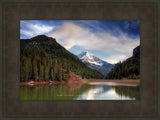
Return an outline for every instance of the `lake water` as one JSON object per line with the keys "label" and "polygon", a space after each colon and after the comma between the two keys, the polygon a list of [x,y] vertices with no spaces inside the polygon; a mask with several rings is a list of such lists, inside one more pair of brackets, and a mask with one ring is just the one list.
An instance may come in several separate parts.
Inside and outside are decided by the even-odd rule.
{"label": "lake water", "polygon": [[139,100],[140,98],[140,88],[139,83],[124,83],[104,82],[89,82],[91,83],[83,84],[47,84],[43,85],[27,86],[21,86],[20,89],[20,99],[23,100]]}

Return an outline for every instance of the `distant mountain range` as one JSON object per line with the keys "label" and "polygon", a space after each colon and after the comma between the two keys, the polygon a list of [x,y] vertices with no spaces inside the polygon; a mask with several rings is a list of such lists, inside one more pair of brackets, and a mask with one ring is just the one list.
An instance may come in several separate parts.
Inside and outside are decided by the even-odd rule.
{"label": "distant mountain range", "polygon": [[39,35],[29,39],[21,39],[20,42],[20,73],[21,81],[26,81],[30,79],[37,81],[48,80],[66,80],[65,75],[71,73],[78,75],[82,78],[84,78],[91,79],[89,78],[102,79],[105,75],[106,79],[120,79],[125,77],[128,78],[135,78],[135,79],[139,78],[140,72],[140,46],[137,46],[133,51],[133,55],[129,58],[122,62],[120,62],[114,65],[102,60],[94,55],[88,52],[83,52],[77,56],[71,53],[58,43],[55,38],[48,37],[44,35]]}
{"label": "distant mountain range", "polygon": [[102,60],[99,58],[88,52],[83,52],[78,55],[79,59],[83,60],[81,61],[83,62],[87,65],[93,69],[97,70],[98,71],[104,76],[106,76],[114,66],[114,64],[111,64],[107,62]]}

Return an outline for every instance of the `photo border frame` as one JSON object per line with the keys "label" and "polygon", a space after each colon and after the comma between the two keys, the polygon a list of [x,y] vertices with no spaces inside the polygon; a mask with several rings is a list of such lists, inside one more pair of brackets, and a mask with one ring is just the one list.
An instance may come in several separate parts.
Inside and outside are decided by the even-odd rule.
{"label": "photo border frame", "polygon": [[[2,12],[2,29],[3,27],[2,36],[2,98],[2,117],[5,118],[60,118],[58,117],[64,118],[93,118],[106,118],[110,117],[115,118],[121,118],[125,117],[130,118],[145,118],[143,117],[155,118],[158,114],[158,47],[158,6],[156,2],[91,2],[49,2],[51,3],[43,2],[24,2],[26,3],[18,2],[4,2]],[[41,19],[39,20],[48,19],[70,19],[77,20],[81,19],[90,20],[94,19],[101,20],[106,20],[110,19],[119,20],[140,20],[141,26],[141,36],[140,34],[141,42],[141,101],[61,101],[19,101],[19,68],[16,66],[19,66],[19,49],[20,31],[19,20],[24,19]],[[147,89],[149,85],[152,89]],[[53,10],[56,12],[49,13]],[[149,56],[148,53],[153,53]],[[132,109],[132,114],[131,111],[131,107]]]}

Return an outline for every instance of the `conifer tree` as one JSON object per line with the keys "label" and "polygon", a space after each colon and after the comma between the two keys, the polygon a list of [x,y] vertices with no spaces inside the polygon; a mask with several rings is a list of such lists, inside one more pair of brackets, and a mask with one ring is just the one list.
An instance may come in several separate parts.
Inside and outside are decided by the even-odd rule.
{"label": "conifer tree", "polygon": [[58,72],[58,80],[61,81],[62,81],[62,68],[61,63],[59,63]]}
{"label": "conifer tree", "polygon": [[39,81],[43,81],[44,79],[44,66],[40,64],[40,70],[39,77]]}
{"label": "conifer tree", "polygon": [[44,68],[44,80],[47,81],[49,80],[49,76],[48,67],[46,65]]}
{"label": "conifer tree", "polygon": [[35,58],[34,57],[33,64],[33,78],[36,82],[38,79],[38,73],[37,62]]}

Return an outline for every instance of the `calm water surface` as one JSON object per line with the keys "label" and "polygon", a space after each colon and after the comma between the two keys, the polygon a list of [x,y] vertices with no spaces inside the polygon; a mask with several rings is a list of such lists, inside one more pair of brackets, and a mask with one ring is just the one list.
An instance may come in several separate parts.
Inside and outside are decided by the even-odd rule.
{"label": "calm water surface", "polygon": [[91,83],[83,84],[47,84],[43,85],[27,86],[21,86],[20,89],[20,99],[23,100],[139,100],[140,98],[140,90],[139,83],[124,83],[104,82],[89,82]]}

